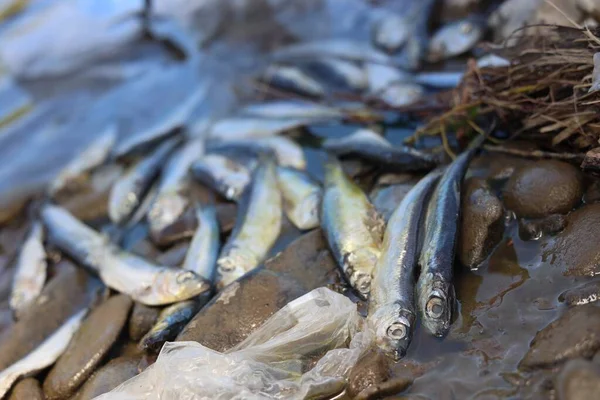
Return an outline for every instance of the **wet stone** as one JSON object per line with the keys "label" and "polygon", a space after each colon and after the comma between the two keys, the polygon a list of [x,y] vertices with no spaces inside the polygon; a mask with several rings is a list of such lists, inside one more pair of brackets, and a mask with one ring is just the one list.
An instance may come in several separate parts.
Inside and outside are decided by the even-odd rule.
{"label": "wet stone", "polygon": [[61,399],[72,395],[91,374],[102,360],[117,339],[127,319],[132,303],[131,299],[125,295],[117,295],[110,298],[92,311],[75,334],[64,353],[50,371],[43,384],[44,393],[49,400],[56,399]]}
{"label": "wet stone", "polygon": [[589,204],[600,202],[600,180],[595,180],[588,186],[584,194],[583,199],[584,203]]}
{"label": "wet stone", "polygon": [[566,275],[579,276],[594,276],[600,273],[600,248],[597,242],[594,238],[600,237],[600,204],[585,205],[567,216],[567,225],[565,229],[556,236],[547,240],[544,244],[543,259],[558,267],[563,268]]}
{"label": "wet stone", "polygon": [[465,193],[462,199],[462,220],[460,230],[460,239],[458,251],[458,255],[462,264],[470,268],[477,268],[489,255],[502,239],[504,231],[504,210],[501,202],[484,180],[476,178],[471,178],[466,181],[465,188]]}
{"label": "wet stone", "polygon": [[556,378],[555,387],[558,400],[583,400],[596,399],[600,397],[600,366],[588,361],[587,360],[572,360],[566,363]]}
{"label": "wet stone", "polygon": [[526,167],[518,168],[508,181],[504,190],[504,200],[507,207],[513,211],[518,217],[531,218],[538,218],[557,213],[563,214],[572,210],[579,202],[583,193],[582,175],[577,168],[567,163],[553,160],[543,160]]}
{"label": "wet stone", "polygon": [[402,200],[406,195],[419,180],[416,178],[403,183],[395,184],[387,186],[376,186],[371,192],[369,197],[378,212],[381,214],[385,221],[388,221],[391,215],[396,209]]}
{"label": "wet stone", "polygon": [[558,214],[554,214],[543,218],[535,219],[521,219],[519,222],[519,235],[522,240],[535,240],[547,235],[552,235],[561,231],[566,227],[567,219],[564,215]]}
{"label": "wet stone", "polygon": [[377,385],[389,379],[391,375],[391,371],[388,358],[377,348],[372,348],[361,357],[351,371],[348,380],[348,384],[346,391],[348,395],[354,398],[366,389]]}
{"label": "wet stone", "polygon": [[562,293],[559,297],[559,301],[563,302],[569,306],[573,306],[586,304],[595,302],[600,299],[600,279],[595,281],[589,282],[581,285],[574,288],[569,289]]}
{"label": "wet stone", "polygon": [[265,266],[253,271],[225,288],[216,296],[194,317],[177,337],[177,341],[196,341],[214,350],[223,352],[238,344],[270,317],[289,302],[318,287],[325,286],[336,267],[335,263],[326,249],[327,245],[320,230],[315,230],[304,235],[290,244],[284,251],[265,263]]}
{"label": "wet stone", "polygon": [[72,400],[90,400],[115,388],[127,380],[139,374],[142,369],[141,361],[141,356],[123,356],[111,360],[106,365],[94,372],[77,393]]}
{"label": "wet stone", "polygon": [[567,309],[563,315],[538,332],[532,342],[529,350],[519,364],[520,369],[548,368],[560,364],[570,359],[582,357],[591,358],[600,347],[600,308],[593,304],[589,304]]}
{"label": "wet stone", "polygon": [[34,304],[24,311],[20,320],[9,328],[2,336],[0,343],[0,370],[4,369],[21,358],[35,348],[63,324],[66,320],[77,312],[95,303],[105,288],[99,280],[92,277],[86,272],[67,261],[63,261],[56,267],[57,275],[50,280]]}
{"label": "wet stone", "polygon": [[27,378],[18,382],[13,388],[8,400],[44,400],[44,396],[39,383],[36,379],[32,378]]}
{"label": "wet stone", "polygon": [[136,302],[133,307],[128,326],[129,337],[133,340],[138,341],[150,330],[157,320],[161,309],[158,307],[152,307]]}

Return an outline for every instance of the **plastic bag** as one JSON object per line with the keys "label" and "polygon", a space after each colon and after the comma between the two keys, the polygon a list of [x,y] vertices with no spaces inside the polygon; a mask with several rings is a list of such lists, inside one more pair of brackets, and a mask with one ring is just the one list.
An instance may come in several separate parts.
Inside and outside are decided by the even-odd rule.
{"label": "plastic bag", "polygon": [[[346,378],[360,356],[371,343],[370,333],[359,332],[361,318],[356,309],[356,305],[347,298],[326,288],[319,288],[291,302],[275,314],[244,341],[226,354],[214,351],[195,342],[182,342],[166,343],[155,363],[139,375],[129,380],[112,391],[96,398],[100,400],[130,400],[253,399],[305,399],[337,394],[343,390]],[[351,339],[349,346],[344,345]]]}

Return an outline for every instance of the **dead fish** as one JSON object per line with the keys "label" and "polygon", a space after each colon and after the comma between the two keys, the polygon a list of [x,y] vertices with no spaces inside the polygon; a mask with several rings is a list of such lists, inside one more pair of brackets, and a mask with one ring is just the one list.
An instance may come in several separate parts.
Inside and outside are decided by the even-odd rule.
{"label": "dead fish", "polygon": [[57,206],[47,205],[42,211],[42,218],[47,228],[51,241],[63,251],[82,265],[96,272],[107,286],[122,293],[130,295],[134,300],[147,305],[161,305],[189,299],[210,290],[210,284],[191,271],[156,265],[138,256],[121,250],[110,244],[107,239],[75,218],[65,210]]}
{"label": "dead fish", "polygon": [[107,127],[106,130],[75,158],[65,166],[57,176],[51,183],[48,190],[51,197],[63,189],[73,185],[76,180],[100,165],[104,163],[110,154],[117,139],[117,128],[114,124]]}
{"label": "dead fish", "polygon": [[593,59],[593,64],[594,66],[592,74],[592,79],[591,86],[588,92],[594,92],[598,90],[600,90],[600,52],[594,54]]}
{"label": "dead fish", "polygon": [[383,241],[381,256],[376,264],[369,306],[368,320],[375,330],[376,340],[377,345],[387,354],[396,360],[404,356],[412,338],[412,332],[416,317],[416,310],[414,297],[415,273],[421,245],[419,241],[422,217],[426,208],[426,202],[440,177],[441,171],[435,170],[418,182],[408,193],[393,213],[388,222]]}
{"label": "dead fish", "polygon": [[215,277],[216,265],[219,249],[220,229],[214,205],[210,204],[196,208],[196,215],[198,222],[198,227],[193,237],[182,266],[183,268],[194,272],[209,282],[213,282]]}
{"label": "dead fish", "polygon": [[216,154],[207,154],[192,165],[192,171],[193,175],[196,179],[230,200],[238,201],[241,195],[250,182],[250,171],[242,165],[226,157]]}
{"label": "dead fish", "polygon": [[72,337],[79,327],[87,310],[82,310],[68,319],[64,324],[36,348],[20,360],[7,368],[0,372],[0,398],[5,396],[15,382],[21,377],[34,374],[53,364],[64,351],[69,343]]}
{"label": "dead fish", "polygon": [[465,19],[450,23],[440,28],[432,37],[429,45],[428,58],[429,62],[435,62],[450,58],[465,53],[471,49],[482,39],[485,32],[485,21],[475,18],[470,17]]}
{"label": "dead fish", "polygon": [[592,281],[586,283],[570,289],[560,294],[559,299],[560,302],[563,302],[570,306],[582,305],[598,301],[600,298],[600,281]]}
{"label": "dead fish", "polygon": [[455,295],[453,283],[453,271],[460,211],[461,184],[470,162],[478,150],[477,145],[483,142],[485,137],[481,136],[470,149],[459,155],[447,168],[441,178],[433,194],[428,206],[425,227],[424,246],[420,256],[419,263],[421,270],[416,286],[418,306],[422,319],[423,325],[430,334],[439,337],[445,336],[449,330],[453,309],[455,305]]}
{"label": "dead fish", "polygon": [[332,107],[321,105],[317,103],[293,100],[279,100],[266,102],[249,104],[241,109],[240,114],[252,117],[274,119],[305,118],[315,119],[328,118],[338,118],[343,115],[341,111]]}
{"label": "dead fish", "polygon": [[326,140],[322,146],[327,151],[340,156],[355,156],[379,165],[382,164],[392,168],[404,171],[419,171],[432,169],[436,163],[434,157],[416,149],[405,146],[392,146],[384,137],[369,129],[360,129],[349,135],[341,138]]}
{"label": "dead fish", "polygon": [[[411,33],[405,47],[408,67],[414,70],[418,69],[426,57],[430,39],[428,29],[428,25],[437,2],[436,0],[423,0],[416,2],[412,2],[411,6],[406,15],[405,19],[410,22]],[[396,3],[402,8],[402,3]]]}
{"label": "dead fish", "polygon": [[110,192],[108,212],[111,221],[117,224],[124,223],[132,215],[143,200],[160,171],[163,165],[178,143],[177,139],[170,139],[160,145],[148,156],[130,168],[115,184]]}
{"label": "dead fish", "polygon": [[372,273],[381,251],[381,242],[384,226],[383,221],[360,188],[345,175],[339,162],[331,156],[325,166],[325,185],[321,208],[321,225],[326,235],[327,241],[337,262],[349,282],[363,299],[368,298],[371,289]]}
{"label": "dead fish", "polygon": [[326,93],[325,87],[316,80],[298,68],[293,66],[277,65],[271,65],[266,69],[261,78],[261,80],[270,85],[279,89],[296,93],[301,95],[313,97],[323,97]]}
{"label": "dead fish", "polygon": [[183,214],[189,204],[187,193],[186,193],[189,188],[189,172],[191,165],[203,155],[204,151],[204,139],[196,139],[187,143],[180,149],[172,154],[162,173],[156,196],[154,199],[147,216],[151,237],[155,238],[159,237],[162,231],[176,222]]}
{"label": "dead fish", "polygon": [[400,82],[412,82],[413,78],[411,74],[402,71],[392,66],[375,63],[368,63],[364,66],[368,79],[369,93],[374,96],[375,96],[384,91],[389,85]]}
{"label": "dead fish", "polygon": [[211,126],[209,130],[209,137],[215,139],[224,141],[229,140],[250,139],[271,136],[296,128],[306,125],[314,121],[313,119],[303,118],[277,119],[272,119],[240,116],[223,119],[218,121]]}
{"label": "dead fish", "polygon": [[319,211],[322,193],[321,187],[305,173],[294,169],[282,167],[277,167],[277,177],[283,200],[283,209],[289,219],[298,229],[305,230],[311,229],[319,226]]}
{"label": "dead fish", "polygon": [[376,23],[374,26],[372,36],[373,43],[378,47],[390,53],[398,51],[407,41],[410,35],[409,23],[407,23],[406,19],[392,12],[386,12]]}
{"label": "dead fish", "polygon": [[393,83],[378,94],[378,97],[388,105],[394,107],[400,107],[412,104],[416,102],[422,98],[424,94],[423,88],[418,84],[410,82],[396,82]]}
{"label": "dead fish", "polygon": [[426,86],[438,89],[442,89],[453,88],[457,86],[461,81],[464,75],[464,72],[451,72],[423,72],[415,74],[414,79],[416,83]]}
{"label": "dead fish", "polygon": [[348,90],[358,92],[365,90],[368,86],[368,80],[364,69],[357,63],[350,60],[346,60],[334,58],[318,58],[313,60],[298,62],[302,69],[308,72],[319,81],[329,86],[338,87]]}
{"label": "dead fish", "polygon": [[231,154],[233,159],[237,155],[249,155],[253,157],[259,157],[261,153],[268,151],[272,152],[276,158],[278,165],[300,169],[306,168],[306,162],[302,148],[292,140],[286,137],[276,136],[271,137],[221,142],[210,145],[208,151],[225,154]]}
{"label": "dead fish", "polygon": [[337,58],[361,62],[366,61],[385,63],[390,62],[390,58],[384,53],[374,48],[370,44],[353,40],[337,38],[330,39],[304,42],[295,44],[275,50],[270,56],[275,60],[286,61],[329,58]]}
{"label": "dead fish", "polygon": [[223,248],[217,261],[217,286],[219,290],[259,266],[279,236],[281,230],[282,214],[282,201],[277,182],[276,169],[275,164],[271,157],[263,157],[259,165],[253,173],[252,182],[248,187],[240,204],[234,230]]}
{"label": "dead fish", "polygon": [[479,68],[492,67],[503,67],[510,66],[511,62],[507,59],[503,57],[499,56],[495,54],[487,54],[477,59],[477,65]]}
{"label": "dead fish", "polygon": [[184,327],[195,315],[199,309],[200,302],[193,300],[189,300],[173,304],[162,310],[155,325],[151,329],[139,342],[139,347],[143,350],[158,351],[163,344],[167,341],[172,341],[181,331]]}
{"label": "dead fish", "polygon": [[10,301],[10,306],[17,318],[21,311],[30,305],[40,294],[42,290],[46,279],[47,271],[46,253],[43,244],[43,229],[41,223],[35,222],[20,251],[16,265]]}

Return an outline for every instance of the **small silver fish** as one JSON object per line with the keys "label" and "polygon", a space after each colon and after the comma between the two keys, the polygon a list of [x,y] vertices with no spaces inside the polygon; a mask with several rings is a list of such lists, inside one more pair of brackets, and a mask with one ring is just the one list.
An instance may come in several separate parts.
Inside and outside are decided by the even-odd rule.
{"label": "small silver fish", "polygon": [[477,59],[477,65],[479,68],[490,67],[503,67],[510,66],[511,62],[507,59],[503,57],[499,56],[495,54],[487,54]]}
{"label": "small silver fish", "polygon": [[376,96],[383,91],[390,85],[399,82],[411,82],[413,79],[412,75],[392,66],[374,63],[367,63],[365,66],[365,70],[368,78],[369,86],[369,94]]}
{"label": "small silver fish", "polygon": [[85,149],[79,155],[66,165],[52,182],[49,187],[49,195],[53,196],[64,188],[68,188],[78,178],[104,163],[110,154],[117,139],[117,130],[116,125],[109,125],[104,132]]}
{"label": "small silver fish", "polygon": [[178,143],[177,139],[171,139],[164,142],[148,156],[140,161],[129,169],[115,184],[111,190],[109,200],[108,213],[111,221],[117,224],[124,223],[132,215],[143,200],[160,171],[165,162]]}
{"label": "small silver fish", "polygon": [[343,116],[342,112],[335,108],[310,102],[293,100],[280,100],[278,101],[270,101],[266,102],[249,104],[241,109],[240,114],[252,117],[274,119],[281,119],[300,118],[321,119],[338,118]]}
{"label": "small silver fish", "polygon": [[240,207],[233,232],[222,250],[217,263],[218,267],[217,286],[219,290],[257,267],[265,258],[280,234],[282,218],[282,201],[277,182],[275,162],[269,157],[263,157],[259,165],[253,173],[252,184],[248,187]]}
{"label": "small silver fish", "polygon": [[209,129],[209,137],[218,140],[231,140],[250,139],[271,136],[296,128],[306,125],[314,121],[313,119],[305,118],[275,119],[239,116],[240,117],[233,117],[220,120],[213,124]]}
{"label": "small silver fish", "polygon": [[419,237],[421,228],[422,216],[426,207],[426,202],[440,177],[441,171],[435,170],[417,183],[407,194],[393,213],[388,222],[382,245],[382,254],[377,263],[374,274],[373,286],[370,299],[368,321],[373,327],[375,332],[377,345],[387,354],[396,360],[404,356],[412,338],[412,331],[416,317],[416,310],[414,298],[415,271],[420,251]]}
{"label": "small silver fish", "polygon": [[391,61],[388,55],[374,48],[370,44],[354,40],[335,38],[330,39],[298,43],[278,49],[271,54],[271,57],[276,60],[287,61],[300,60],[328,58],[337,58],[355,61],[369,61],[383,63],[388,63]]}
{"label": "small silver fish", "polygon": [[400,107],[412,104],[416,102],[422,98],[424,94],[424,90],[419,84],[408,82],[396,82],[391,84],[378,94],[378,97],[388,105],[394,107]]}
{"label": "small silver fish", "polygon": [[219,245],[220,231],[215,208],[212,204],[208,205],[196,208],[196,214],[198,222],[198,227],[192,239],[184,261],[182,267],[187,270],[193,271],[207,281],[212,283],[215,277],[216,265],[219,249]]}
{"label": "small silver fish", "polygon": [[143,350],[148,350],[157,351],[166,341],[170,341],[174,339],[184,327],[195,315],[200,308],[201,303],[195,300],[188,300],[169,305],[160,312],[157,322],[153,326],[139,342],[139,347]]}
{"label": "small silver fish", "polygon": [[360,295],[364,299],[368,298],[370,291],[373,271],[381,252],[381,245],[384,223],[362,190],[345,175],[339,162],[331,157],[325,165],[325,187],[321,207],[321,224],[334,257],[351,285]]}
{"label": "small silver fish", "polygon": [[47,271],[46,253],[43,244],[43,229],[41,223],[35,222],[21,249],[17,261],[10,300],[10,306],[17,318],[21,312],[39,296],[42,290],[46,279]]}
{"label": "small silver fish", "polygon": [[71,317],[59,328],[36,348],[21,359],[7,368],[0,372],[0,398],[4,397],[19,378],[35,374],[51,365],[62,355],[74,334],[79,328],[87,310],[82,310]]}
{"label": "small silver fish", "polygon": [[66,210],[58,206],[46,205],[42,211],[42,219],[48,230],[50,240],[66,253],[82,265],[96,272],[107,286],[122,293],[127,294],[137,301],[146,305],[164,305],[188,299],[210,291],[211,285],[193,272],[180,269],[155,265],[142,258],[118,249],[100,234],[79,221]]}
{"label": "small silver fish", "polygon": [[323,83],[333,87],[358,92],[365,90],[368,86],[368,81],[366,73],[363,67],[357,63],[352,61],[335,58],[319,58],[309,61],[298,62],[299,66],[308,72],[318,80]]}
{"label": "small silver fish", "polygon": [[429,62],[436,62],[456,56],[466,52],[473,48],[482,38],[485,32],[485,26],[484,22],[474,18],[468,18],[450,23],[440,28],[432,37],[429,45],[428,58]]}
{"label": "small silver fish", "polygon": [[237,153],[248,153],[257,158],[263,151],[272,151],[279,165],[303,170],[306,166],[306,162],[302,148],[292,140],[286,137],[276,136],[272,137],[267,137],[254,139],[227,141],[214,144],[209,147],[209,152],[226,153],[232,153],[233,156]]}
{"label": "small silver fish", "polygon": [[[435,0],[422,0],[412,3],[407,11],[402,11],[405,16],[405,20],[409,21],[411,33],[405,47],[408,67],[413,70],[417,70],[421,65],[425,58],[429,45],[429,37],[428,26],[437,1]],[[404,7],[404,3],[400,2],[391,2],[399,7]]]}
{"label": "small silver fish", "polygon": [[434,158],[430,155],[413,148],[405,146],[392,146],[384,137],[369,129],[360,129],[349,135],[341,138],[327,140],[321,145],[325,150],[339,156],[356,156],[380,165],[382,164],[405,172],[410,171],[428,170],[433,168],[436,163]]}
{"label": "small silver fish", "polygon": [[464,75],[464,72],[423,72],[415,74],[414,79],[416,83],[426,86],[439,89],[444,89],[453,88],[457,86],[461,81]]}
{"label": "small silver fish", "polygon": [[420,273],[416,287],[419,311],[422,317],[423,326],[431,334],[438,337],[443,337],[449,331],[453,309],[455,305],[455,295],[453,283],[453,273],[461,200],[461,184],[470,162],[485,138],[481,135],[470,149],[462,153],[447,167],[434,192],[428,206],[425,227],[424,246],[419,259]]}
{"label": "small silver fish", "polygon": [[31,109],[33,105],[33,101],[30,95],[13,80],[12,77],[0,71],[0,127],[7,125],[18,118]]}
{"label": "small silver fish", "polygon": [[399,50],[407,41],[410,35],[410,30],[409,23],[407,23],[406,19],[394,13],[386,12],[376,23],[373,29],[373,41],[376,46],[390,53],[393,53]]}
{"label": "small silver fish", "polygon": [[311,229],[320,225],[319,213],[322,191],[319,185],[306,174],[300,171],[291,168],[277,167],[277,177],[283,200],[283,208],[288,218],[298,229],[305,230]]}
{"label": "small silver fish", "polygon": [[204,151],[204,139],[196,139],[190,141],[172,155],[162,173],[156,196],[151,206],[147,216],[151,237],[158,237],[162,231],[176,222],[183,214],[189,204],[188,198],[185,193],[189,188],[189,172],[191,165],[203,155]]}
{"label": "small silver fish", "polygon": [[303,95],[313,97],[323,97],[326,93],[326,88],[316,80],[296,67],[280,65],[270,65],[265,71],[261,78],[262,81],[272,86],[283,90],[290,91]]}
{"label": "small silver fish", "polygon": [[196,179],[222,195],[229,200],[238,201],[243,192],[250,182],[250,171],[242,165],[226,157],[216,154],[207,154],[192,165],[192,173]]}

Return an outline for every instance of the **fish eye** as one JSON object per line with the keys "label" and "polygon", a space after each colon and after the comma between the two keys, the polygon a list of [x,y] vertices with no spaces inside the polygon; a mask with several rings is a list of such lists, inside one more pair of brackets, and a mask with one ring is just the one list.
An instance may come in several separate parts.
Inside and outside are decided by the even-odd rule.
{"label": "fish eye", "polygon": [[439,318],[443,315],[444,307],[444,303],[441,298],[436,296],[432,296],[428,301],[426,305],[426,311],[427,315],[431,318],[435,318],[435,319]]}
{"label": "fish eye", "polygon": [[176,279],[177,283],[181,284],[186,282],[195,278],[195,274],[193,272],[189,271],[186,271],[179,274]]}
{"label": "fish eye", "polygon": [[404,324],[400,323],[393,323],[388,327],[387,332],[387,336],[394,340],[400,340],[404,339],[407,335],[408,331],[408,327]]}

